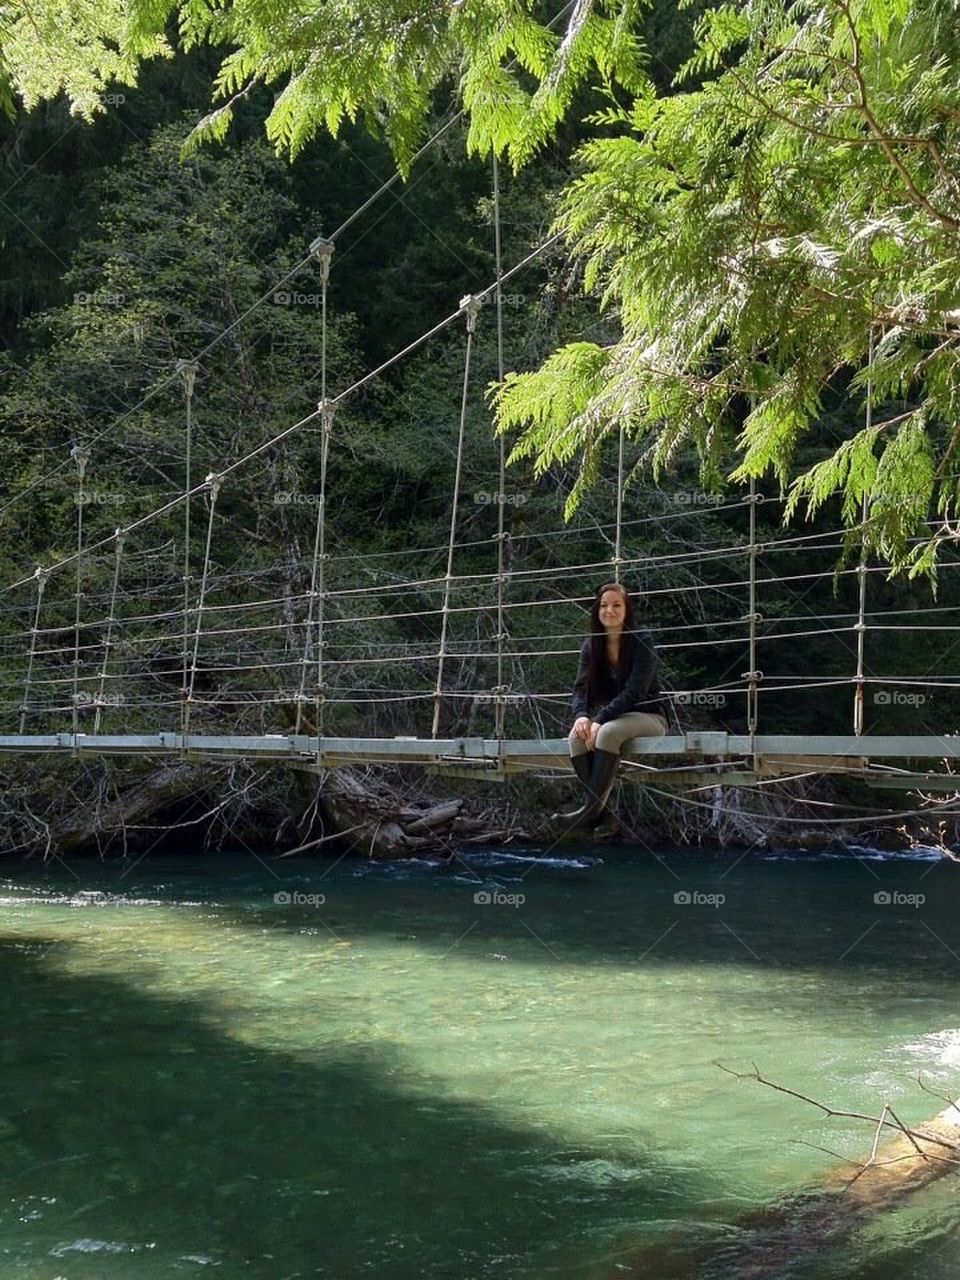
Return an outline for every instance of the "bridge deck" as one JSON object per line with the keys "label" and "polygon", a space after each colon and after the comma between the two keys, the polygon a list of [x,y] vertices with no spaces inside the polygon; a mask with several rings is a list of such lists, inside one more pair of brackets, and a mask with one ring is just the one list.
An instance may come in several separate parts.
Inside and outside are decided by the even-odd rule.
{"label": "bridge deck", "polygon": [[[326,769],[362,763],[428,766],[461,776],[497,778],[533,769],[569,768],[566,739],[398,738],[352,738],[293,735],[240,736],[168,733],[101,735],[63,733],[41,735],[0,735],[0,753],[20,755],[68,752],[83,757],[110,755],[181,756],[196,760],[247,759]],[[723,782],[729,785],[746,785],[757,780],[800,773],[855,775],[880,785],[902,787],[947,784],[949,790],[960,789],[953,775],[876,765],[872,761],[930,761],[960,759],[960,736],[757,735],[696,730],[680,735],[630,740],[624,747],[625,775],[639,781],[671,781],[677,784]]]}

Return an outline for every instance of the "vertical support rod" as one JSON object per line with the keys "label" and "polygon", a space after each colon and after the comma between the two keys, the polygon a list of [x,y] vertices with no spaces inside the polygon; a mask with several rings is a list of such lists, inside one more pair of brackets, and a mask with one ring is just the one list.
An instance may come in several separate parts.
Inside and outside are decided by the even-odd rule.
{"label": "vertical support rod", "polygon": [[321,403],[327,400],[327,307],[328,289],[332,258],[335,246],[333,241],[319,236],[310,246],[311,253],[316,257],[320,265],[321,281]]}
{"label": "vertical support rod", "polygon": [[441,630],[431,736],[436,739],[438,733],[442,699],[442,690],[446,653],[450,592],[451,587],[463,452],[473,342],[481,301],[470,294],[461,299],[460,309],[465,313],[467,322],[467,337],[460,414],[457,452],[446,570],[441,617]]}
{"label": "vertical support rod", "polygon": [[188,685],[184,705],[182,737],[181,749],[185,752],[187,736],[190,728],[190,720],[194,691],[203,614],[208,578],[211,545],[216,503],[223,477],[211,472],[206,478],[205,483],[209,490],[209,508],[203,567],[196,609],[196,619],[193,639],[192,658],[188,675]]}
{"label": "vertical support rod", "polygon": [[[497,659],[495,695],[495,735],[499,743],[505,737],[506,687],[504,680],[504,643],[506,639],[504,599],[506,534],[505,529],[505,476],[506,458],[505,437],[501,432],[498,436],[499,450],[499,466],[497,539]],[[496,298],[497,367],[498,381],[502,384],[505,374],[502,280],[502,251],[499,168],[498,155],[493,151],[493,177],[495,266],[497,283]]]}
{"label": "vertical support rod", "polygon": [[184,738],[187,731],[187,711],[189,643],[190,568],[192,462],[192,402],[197,366],[196,361],[180,360],[176,366],[183,380],[186,403],[184,505],[183,590],[182,676],[181,693],[181,733]]}
{"label": "vertical support rod", "polygon": [[620,584],[621,576],[622,550],[622,527],[623,505],[625,434],[622,422],[619,429],[616,520],[614,563],[614,581]]}
{"label": "vertical support rod", "polygon": [[747,727],[751,740],[751,752],[754,770],[757,766],[756,739],[758,728],[758,687],[761,676],[757,662],[757,624],[760,618],[757,608],[757,585],[756,578],[757,556],[756,515],[758,502],[762,501],[762,496],[757,494],[755,478],[751,476],[749,486],[749,544],[748,548],[749,580],[748,610],[747,617],[749,628],[749,670],[744,674],[747,681]]}
{"label": "vertical support rod", "polygon": [[[306,687],[311,643],[317,644],[316,669],[315,708],[318,764],[320,762],[325,696],[323,659],[326,587],[325,582],[325,511],[329,447],[336,405],[332,402],[323,399],[318,405],[321,421],[321,449],[320,490],[315,531],[310,588],[300,687],[298,692],[295,732],[300,733],[302,720],[302,707],[306,700]],[[314,640],[314,606],[317,610],[316,625],[316,640]]]}
{"label": "vertical support rod", "polygon": [[[865,610],[867,583],[867,561],[865,535],[869,509],[866,492],[862,500],[861,525],[861,548],[858,569],[858,618],[856,626],[857,646],[853,717],[854,736],[862,736],[864,727],[864,668],[866,625],[865,620]],[[873,366],[874,356],[874,331],[871,323],[868,346],[868,377],[866,391],[865,428],[869,431],[872,425]]]}
{"label": "vertical support rod", "polygon": [[19,732],[22,736],[25,732],[26,718],[29,708],[30,691],[39,627],[40,613],[44,590],[50,572],[39,565],[35,571],[34,578],[36,585],[36,600],[33,625],[31,629],[31,635],[24,689],[19,725]]}
{"label": "vertical support rod", "polygon": [[115,560],[110,603],[104,647],[96,705],[94,733],[98,734],[100,730],[104,703],[106,683],[112,646],[112,631],[116,621],[115,612],[120,572],[124,533],[120,527],[115,532]]}
{"label": "vertical support rod", "polygon": [[77,538],[75,590],[74,643],[72,713],[73,750],[76,754],[79,719],[80,636],[82,552],[83,546],[83,512],[87,499],[84,487],[87,466],[90,456],[90,450],[82,445],[74,445],[71,450],[71,456],[77,464]]}
{"label": "vertical support rod", "polygon": [[[332,257],[335,247],[333,241],[318,237],[311,245],[311,251],[320,264],[321,282],[321,397],[318,406],[321,422],[321,466],[320,491],[315,528],[310,591],[305,631],[301,678],[296,705],[295,734],[301,732],[314,623],[314,604],[318,599],[318,590],[323,591],[323,563],[325,559],[325,512],[327,459],[335,406],[327,402],[327,297]],[[318,647],[318,670],[315,706],[318,761],[319,764],[324,700],[322,654]],[[323,640],[323,603],[319,600],[318,646]]]}

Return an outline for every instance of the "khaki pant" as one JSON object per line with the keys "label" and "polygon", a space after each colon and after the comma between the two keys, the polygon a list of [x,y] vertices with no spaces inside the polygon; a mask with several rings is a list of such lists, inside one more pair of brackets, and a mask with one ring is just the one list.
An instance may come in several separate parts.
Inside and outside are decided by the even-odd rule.
{"label": "khaki pant", "polygon": [[[596,748],[610,753],[619,754],[624,742],[635,737],[657,737],[665,735],[667,725],[665,718],[659,715],[647,712],[634,711],[602,724],[597,735]],[[571,731],[567,738],[571,757],[587,753],[588,749],[585,743]]]}

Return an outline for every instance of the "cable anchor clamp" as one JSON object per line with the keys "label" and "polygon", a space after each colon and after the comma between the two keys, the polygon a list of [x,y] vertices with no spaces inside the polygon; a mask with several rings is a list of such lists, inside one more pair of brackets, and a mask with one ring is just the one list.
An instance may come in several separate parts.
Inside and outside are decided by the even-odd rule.
{"label": "cable anchor clamp", "polygon": [[331,432],[336,411],[336,401],[328,398],[318,402],[317,407],[317,411],[321,420],[321,429],[327,435]]}
{"label": "cable anchor clamp", "polygon": [[220,473],[211,472],[205,478],[204,485],[209,489],[212,501],[216,501],[220,489],[224,480],[224,476]]}
{"label": "cable anchor clamp", "polygon": [[484,300],[482,296],[468,294],[461,298],[459,306],[460,311],[465,312],[467,321],[467,332],[471,334],[476,332],[477,319]]}
{"label": "cable anchor clamp", "polygon": [[185,394],[188,399],[192,397],[198,365],[197,360],[179,359],[176,364],[176,372],[182,377],[184,384]]}
{"label": "cable anchor clamp", "polygon": [[335,247],[334,241],[319,234],[310,244],[309,249],[310,255],[319,261],[321,273],[321,281],[324,285],[328,282],[332,258]]}
{"label": "cable anchor clamp", "polygon": [[77,464],[80,479],[82,483],[85,476],[86,467],[91,455],[88,447],[81,444],[76,444],[71,448],[70,455]]}

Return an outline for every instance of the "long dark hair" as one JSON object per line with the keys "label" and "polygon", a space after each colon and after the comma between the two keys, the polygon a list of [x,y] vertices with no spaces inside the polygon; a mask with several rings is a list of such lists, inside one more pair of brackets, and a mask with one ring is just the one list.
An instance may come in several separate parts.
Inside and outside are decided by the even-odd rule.
{"label": "long dark hair", "polygon": [[618,666],[621,679],[631,668],[635,641],[633,634],[635,623],[633,602],[628,590],[621,583],[607,582],[600,586],[595,594],[590,613],[589,650],[587,677],[587,698],[591,708],[600,702],[604,678],[604,673],[608,665],[606,654],[606,632],[600,621],[600,608],[603,595],[608,591],[617,591],[624,601],[625,609],[618,659]]}

